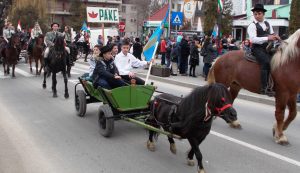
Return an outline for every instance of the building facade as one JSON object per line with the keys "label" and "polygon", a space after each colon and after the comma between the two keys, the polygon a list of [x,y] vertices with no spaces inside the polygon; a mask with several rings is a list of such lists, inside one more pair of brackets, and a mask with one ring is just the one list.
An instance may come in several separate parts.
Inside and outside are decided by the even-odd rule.
{"label": "building facade", "polygon": [[255,4],[259,3],[264,4],[264,8],[268,10],[265,14],[265,17],[268,21],[273,27],[275,33],[281,36],[282,35],[287,33],[288,25],[289,27],[290,9],[292,0],[246,0],[246,16],[243,18],[234,20],[233,22],[234,30],[233,28],[234,37],[238,40],[242,40],[246,38],[247,38],[247,29],[248,25],[252,22],[254,18],[251,10]]}

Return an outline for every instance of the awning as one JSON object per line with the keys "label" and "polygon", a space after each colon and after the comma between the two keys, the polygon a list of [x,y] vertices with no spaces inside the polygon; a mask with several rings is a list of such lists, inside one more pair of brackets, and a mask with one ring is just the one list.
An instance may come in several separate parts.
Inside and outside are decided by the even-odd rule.
{"label": "awning", "polygon": [[[289,25],[289,21],[285,19],[267,19],[268,22],[273,26],[283,26],[288,27]],[[233,22],[233,26],[244,26],[246,27],[252,22],[254,21],[250,20],[234,20]]]}

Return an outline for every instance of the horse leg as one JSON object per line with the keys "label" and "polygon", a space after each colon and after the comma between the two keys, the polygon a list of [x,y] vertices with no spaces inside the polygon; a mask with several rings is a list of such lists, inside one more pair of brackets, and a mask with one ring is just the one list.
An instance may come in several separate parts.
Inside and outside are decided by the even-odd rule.
{"label": "horse leg", "polygon": [[70,79],[71,77],[71,65],[67,66],[67,74]]}
{"label": "horse leg", "polygon": [[57,85],[56,74],[57,73],[53,73],[52,76],[52,87],[53,97],[56,98],[57,96],[56,83]]}
{"label": "horse leg", "polygon": [[279,144],[284,145],[288,144],[288,142],[287,137],[283,134],[284,116],[285,110],[288,100],[289,96],[285,94],[277,94],[276,92],[276,108],[275,113],[276,123],[273,128],[273,135],[275,142]]}
{"label": "horse leg", "polygon": [[[234,83],[233,82],[230,86],[230,91],[232,99],[232,101],[233,103],[235,99],[236,99],[241,88],[238,84]],[[228,125],[231,127],[237,129],[241,129],[241,126],[239,121],[237,120],[232,122]]]}
{"label": "horse leg", "polygon": [[47,71],[44,71],[44,75],[43,86],[42,84],[44,90],[45,88],[46,90],[46,83]]}
{"label": "horse leg", "polygon": [[189,151],[188,150],[187,159],[187,164],[190,166],[194,166],[195,164],[195,163],[193,159],[194,153],[194,151],[191,147]]}
{"label": "horse leg", "polygon": [[41,75],[41,72],[43,68],[42,58],[40,58],[40,64],[41,66],[39,71],[38,74]]}
{"label": "horse leg", "polygon": [[147,149],[150,151],[154,152],[155,150],[155,145],[153,141],[153,137],[155,134],[155,132],[150,130],[149,131],[149,138],[147,142]]}
{"label": "horse leg", "polygon": [[32,57],[30,55],[29,60],[30,72],[33,73],[32,66]]}
{"label": "horse leg", "polygon": [[294,96],[290,97],[287,104],[289,109],[289,114],[286,120],[284,121],[283,130],[286,130],[291,122],[294,120],[297,114],[296,99],[296,95],[292,95]]}
{"label": "horse leg", "polygon": [[170,144],[170,150],[173,154],[177,154],[175,153],[177,152],[175,142],[173,138],[169,137],[168,136],[168,140]]}
{"label": "horse leg", "polygon": [[65,92],[64,96],[66,99],[69,98],[68,87],[67,83],[68,85],[68,80],[67,76],[66,71],[63,71],[63,75],[65,87]]}
{"label": "horse leg", "polygon": [[4,74],[5,76],[7,74],[6,67],[6,65],[4,61],[3,62]]}
{"label": "horse leg", "polygon": [[198,140],[194,138],[188,138],[188,140],[192,148],[192,149],[194,152],[198,162],[198,173],[205,173],[202,161],[202,154],[199,148],[199,145],[205,137],[201,139],[199,143]]}
{"label": "horse leg", "polygon": [[14,79],[15,75],[15,64],[13,64],[12,67],[12,76]]}
{"label": "horse leg", "polygon": [[36,75],[39,75],[38,68],[38,64],[39,62],[37,58],[35,59],[36,71]]}

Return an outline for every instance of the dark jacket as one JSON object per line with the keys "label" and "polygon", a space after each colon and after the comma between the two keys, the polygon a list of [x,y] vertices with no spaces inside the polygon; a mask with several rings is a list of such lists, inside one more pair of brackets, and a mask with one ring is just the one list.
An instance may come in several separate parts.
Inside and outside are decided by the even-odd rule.
{"label": "dark jacket", "polygon": [[198,46],[193,42],[190,47],[190,57],[189,64],[192,65],[199,65],[199,53]]}
{"label": "dark jacket", "polygon": [[217,49],[213,47],[212,43],[210,43],[204,47],[207,53],[207,55],[203,57],[203,62],[206,63],[212,63],[216,57],[217,51]]}
{"label": "dark jacket", "polygon": [[180,45],[181,49],[180,54],[181,52],[181,58],[183,59],[187,59],[190,53],[190,47],[187,40],[186,39],[182,39]]}
{"label": "dark jacket", "polygon": [[108,61],[101,59],[103,60],[98,61],[94,70],[92,76],[93,81],[96,82],[100,79],[108,80],[109,79],[114,79],[115,74],[119,74],[118,70],[112,59]]}
{"label": "dark jacket", "polygon": [[143,49],[142,44],[139,42],[135,42],[133,45],[133,55],[137,58],[141,60],[141,56]]}

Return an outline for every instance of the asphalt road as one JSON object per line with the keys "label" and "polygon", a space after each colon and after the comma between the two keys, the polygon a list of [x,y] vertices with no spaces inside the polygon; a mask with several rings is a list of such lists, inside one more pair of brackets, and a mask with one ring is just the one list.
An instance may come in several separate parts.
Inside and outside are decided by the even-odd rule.
{"label": "asphalt road", "polygon": [[[122,121],[115,122],[115,129],[111,138],[105,138],[100,135],[97,119],[97,110],[101,103],[88,104],[86,117],[82,118],[76,116],[74,105],[74,85],[78,76],[89,68],[86,65],[76,64],[69,85],[70,99],[63,98],[63,81],[62,76],[58,74],[58,98],[52,98],[50,77],[48,81],[48,89],[42,89],[42,78],[28,74],[29,68],[25,64],[19,63],[15,80],[2,75],[4,70],[0,67],[0,173],[114,173],[118,172],[131,173],[151,173],[155,172],[164,173],[180,173],[197,172],[196,167],[190,167],[186,165],[186,152],[190,147],[186,140],[176,140],[177,148],[177,155],[173,155],[169,150],[169,144],[165,137],[161,135],[157,143],[156,153],[146,150],[147,132],[138,126]],[[242,130],[231,129],[222,119],[215,119],[211,132],[200,146],[203,156],[203,162],[207,173],[272,173],[277,172],[300,173],[300,122],[299,115],[290,126],[286,134],[291,144],[287,146],[281,146],[274,143],[271,134],[271,129],[274,122],[274,107],[242,100],[236,100],[235,107],[238,112],[238,116],[243,128]],[[191,89],[159,82],[155,82],[159,90],[177,95],[187,95]]]}

